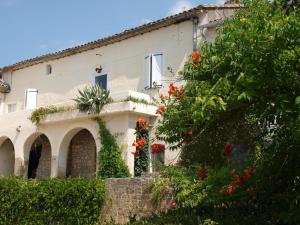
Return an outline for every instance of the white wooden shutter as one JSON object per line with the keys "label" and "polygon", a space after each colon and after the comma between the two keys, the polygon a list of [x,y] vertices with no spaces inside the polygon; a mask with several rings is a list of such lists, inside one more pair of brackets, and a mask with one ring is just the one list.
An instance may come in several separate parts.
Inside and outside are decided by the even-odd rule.
{"label": "white wooden shutter", "polygon": [[151,76],[150,74],[151,58],[150,56],[146,56],[145,59],[145,72],[144,81],[145,81],[144,85],[145,89],[147,89],[151,88],[151,80],[150,76]]}
{"label": "white wooden shutter", "polygon": [[28,109],[35,109],[37,106],[37,96],[38,90],[36,89],[27,89],[26,91],[26,95],[25,108]]}
{"label": "white wooden shutter", "polygon": [[155,85],[162,85],[162,80],[163,62],[163,54],[153,54],[152,57],[152,83],[151,87],[153,87],[155,83]]}

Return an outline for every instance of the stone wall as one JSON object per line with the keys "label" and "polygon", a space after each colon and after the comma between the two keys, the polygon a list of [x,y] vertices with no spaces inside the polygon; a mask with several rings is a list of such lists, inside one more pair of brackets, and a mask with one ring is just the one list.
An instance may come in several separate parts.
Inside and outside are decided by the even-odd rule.
{"label": "stone wall", "polygon": [[94,178],[96,174],[96,144],[94,138],[88,130],[82,130],[76,134],[73,138],[71,142],[69,152],[67,166],[67,176],[72,177],[79,177]]}
{"label": "stone wall", "polygon": [[49,141],[47,137],[45,136],[41,136],[41,140],[42,148],[41,155],[39,159],[38,167],[36,171],[36,178],[38,179],[42,179],[50,177],[51,171],[51,146]]}
{"label": "stone wall", "polygon": [[152,176],[145,176],[145,175],[139,178],[111,178],[105,180],[105,184],[106,194],[111,199],[107,201],[102,210],[102,222],[106,222],[113,221],[116,223],[124,224],[128,221],[130,217],[134,217],[138,219],[155,213],[166,211],[170,206],[172,195],[172,190],[165,196],[159,207],[151,201],[151,193],[149,189],[151,183],[155,178]]}

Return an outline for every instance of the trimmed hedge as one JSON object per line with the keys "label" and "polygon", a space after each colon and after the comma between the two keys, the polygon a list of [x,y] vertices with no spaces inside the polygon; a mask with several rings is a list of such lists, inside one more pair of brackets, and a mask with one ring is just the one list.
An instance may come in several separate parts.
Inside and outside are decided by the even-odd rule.
{"label": "trimmed hedge", "polygon": [[100,180],[89,180],[80,178],[72,179],[58,179],[36,180],[26,180],[15,177],[4,178],[0,176],[0,225],[24,225],[63,224],[74,224],[81,225],[95,224],[99,221],[100,211],[105,198],[104,183]]}

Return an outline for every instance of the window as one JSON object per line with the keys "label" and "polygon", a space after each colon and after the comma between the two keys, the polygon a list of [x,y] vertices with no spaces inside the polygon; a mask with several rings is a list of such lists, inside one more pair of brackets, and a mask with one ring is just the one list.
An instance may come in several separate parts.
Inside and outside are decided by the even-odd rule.
{"label": "window", "polygon": [[46,68],[46,74],[48,75],[52,74],[52,66],[51,65],[47,65]]}
{"label": "window", "polygon": [[37,96],[38,90],[36,89],[27,89],[25,95],[25,109],[35,109],[37,106]]}
{"label": "window", "polygon": [[0,98],[0,115],[2,112],[2,98]]}
{"label": "window", "polygon": [[17,110],[17,106],[14,102],[14,104],[9,104],[7,105],[7,109],[8,113],[11,113],[16,111]]}
{"label": "window", "polygon": [[102,89],[107,90],[107,74],[103,75],[97,76],[95,78],[95,84],[99,85]]}
{"label": "window", "polygon": [[157,54],[152,54],[146,57],[145,58],[145,89],[154,88],[162,85],[162,81],[163,65],[163,54],[161,53]]}

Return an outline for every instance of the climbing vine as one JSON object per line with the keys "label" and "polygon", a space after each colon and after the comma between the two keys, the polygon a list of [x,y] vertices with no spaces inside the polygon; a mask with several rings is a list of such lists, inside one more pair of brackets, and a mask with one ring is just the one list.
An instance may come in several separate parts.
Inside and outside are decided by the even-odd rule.
{"label": "climbing vine", "polygon": [[137,121],[136,126],[136,130],[135,135],[136,133],[136,139],[133,143],[133,146],[137,147],[135,148],[137,149],[133,152],[134,156],[134,175],[137,176],[141,176],[142,172],[146,172],[148,171],[149,159],[149,153],[148,149],[149,145],[149,130],[148,125],[145,121],[145,120],[141,118]]}
{"label": "climbing vine", "polygon": [[104,121],[99,118],[96,118],[96,121],[99,127],[99,135],[101,142],[102,146],[98,155],[98,160],[99,164],[98,171],[98,177],[105,178],[109,178],[113,177],[118,178],[125,177],[129,177],[130,175],[128,168],[122,158],[121,153],[122,153],[121,149],[118,145],[115,138],[110,132],[107,128]]}

